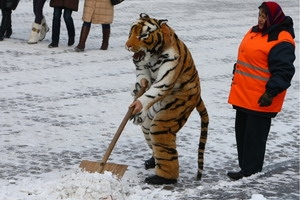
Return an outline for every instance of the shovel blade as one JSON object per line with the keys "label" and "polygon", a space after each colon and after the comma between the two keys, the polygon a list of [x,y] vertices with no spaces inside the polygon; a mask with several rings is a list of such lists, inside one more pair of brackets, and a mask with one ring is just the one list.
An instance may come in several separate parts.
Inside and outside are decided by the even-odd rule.
{"label": "shovel blade", "polygon": [[105,163],[104,168],[101,167],[102,162],[96,162],[94,161],[82,160],[79,167],[83,169],[85,171],[92,173],[99,172],[97,173],[102,173],[105,171],[109,171],[113,174],[115,175],[120,179],[122,178],[124,174],[127,169],[128,165],[117,164],[111,163]]}

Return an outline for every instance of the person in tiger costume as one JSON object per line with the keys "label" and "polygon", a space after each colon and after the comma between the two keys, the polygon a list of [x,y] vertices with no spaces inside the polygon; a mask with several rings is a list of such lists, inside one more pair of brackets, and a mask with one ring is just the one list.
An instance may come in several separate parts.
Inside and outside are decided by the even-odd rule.
{"label": "person in tiger costume", "polygon": [[178,153],[176,149],[176,136],[179,130],[183,127],[195,107],[201,116],[201,135],[199,143],[198,156],[198,168],[197,179],[201,179],[203,167],[203,157],[207,135],[207,131],[209,120],[206,108],[200,94],[200,79],[191,54],[189,50],[186,46],[178,37],[172,28],[166,24],[167,20],[160,20],[151,18],[146,14],[142,13],[137,21],[132,26],[130,30],[129,37],[126,43],[126,48],[133,53],[133,62],[136,67],[136,73],[137,81],[135,84],[133,92],[135,94],[139,91],[141,87],[146,87],[146,92],[132,103],[129,107],[134,108],[132,115],[133,123],[141,125],[146,140],[153,153],[151,158],[145,162],[145,169],[155,168],[155,175],[146,178],[145,183],[158,185],[165,184],[172,184],[176,183],[179,176],[179,168]]}

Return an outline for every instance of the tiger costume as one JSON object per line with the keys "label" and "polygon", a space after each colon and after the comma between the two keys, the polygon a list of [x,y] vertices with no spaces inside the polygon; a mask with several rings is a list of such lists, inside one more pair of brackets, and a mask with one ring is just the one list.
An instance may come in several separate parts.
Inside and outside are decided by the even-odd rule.
{"label": "tiger costume", "polygon": [[201,117],[201,134],[198,151],[198,165],[197,180],[201,179],[203,168],[203,158],[207,136],[209,117],[205,106],[200,94],[200,79],[191,54],[189,50],[183,42],[179,39],[174,31],[166,24],[167,20],[161,20],[150,18],[147,14],[141,13],[139,19],[132,25],[126,45],[127,49],[135,54],[133,56],[133,61],[136,67],[136,73],[137,81],[134,92],[135,93],[146,83],[148,83],[146,92],[133,103],[129,106],[134,108],[133,117],[133,123],[141,125],[146,140],[153,153],[152,164],[150,159],[145,164],[150,168],[155,168],[155,175],[146,178],[145,182],[151,184],[169,184],[176,183],[179,175],[179,169],[178,154],[176,148],[176,136],[178,131],[183,127],[194,108],[198,111]]}

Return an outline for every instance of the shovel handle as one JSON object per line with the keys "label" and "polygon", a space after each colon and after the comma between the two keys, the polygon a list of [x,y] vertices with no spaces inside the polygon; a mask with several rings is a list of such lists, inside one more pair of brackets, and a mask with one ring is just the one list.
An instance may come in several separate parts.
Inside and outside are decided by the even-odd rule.
{"label": "shovel handle", "polygon": [[[117,130],[112,140],[103,157],[100,163],[100,166],[98,170],[96,170],[100,172],[101,173],[102,173],[105,165],[113,149],[121,134],[123,130],[131,116],[134,109],[133,107],[130,107],[127,112]],[[142,87],[138,92],[136,96],[135,97],[134,101],[139,97],[143,95],[143,94],[146,90],[146,87]]]}

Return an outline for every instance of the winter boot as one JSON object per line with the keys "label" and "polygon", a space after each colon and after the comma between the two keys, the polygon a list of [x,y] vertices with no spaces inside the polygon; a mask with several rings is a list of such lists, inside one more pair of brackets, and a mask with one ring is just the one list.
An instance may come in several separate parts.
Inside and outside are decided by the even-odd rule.
{"label": "winter boot", "polygon": [[68,46],[72,46],[75,42],[75,37],[69,37],[68,42]]}
{"label": "winter boot", "polygon": [[76,46],[74,50],[77,52],[81,52],[84,51],[85,47],[85,44],[90,30],[90,26],[83,25],[81,31],[79,42],[77,46]]}
{"label": "winter boot", "polygon": [[7,38],[11,38],[10,37],[12,34],[12,28],[11,27],[7,29],[5,33],[5,37]]}
{"label": "winter boot", "polygon": [[154,185],[158,185],[171,184],[175,184],[177,183],[177,179],[169,179],[161,177],[157,175],[153,175],[155,176],[152,176],[145,178],[145,183],[151,184]]}
{"label": "winter boot", "polygon": [[109,42],[110,32],[110,28],[102,28],[103,37],[102,44],[100,48],[100,50],[107,50],[108,48]]}
{"label": "winter boot", "polygon": [[29,40],[28,39],[28,44],[34,44],[38,43],[41,29],[41,24],[33,23],[32,28],[31,34]]}
{"label": "winter boot", "polygon": [[45,37],[47,32],[49,31],[49,28],[46,22],[45,17],[43,17],[41,24],[42,28],[41,26],[41,29],[39,37],[39,41],[45,40],[44,39]]}

